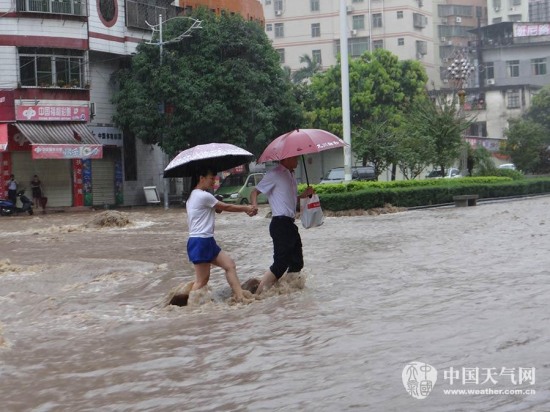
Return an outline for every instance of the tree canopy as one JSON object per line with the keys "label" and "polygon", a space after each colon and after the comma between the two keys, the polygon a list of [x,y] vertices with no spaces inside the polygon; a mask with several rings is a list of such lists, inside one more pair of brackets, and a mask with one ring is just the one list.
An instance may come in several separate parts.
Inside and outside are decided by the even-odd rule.
{"label": "tree canopy", "polygon": [[[349,78],[352,143],[353,153],[365,162],[374,163],[378,175],[390,164],[395,162],[396,147],[397,143],[396,130],[402,119],[403,115],[420,96],[424,95],[427,76],[421,64],[416,61],[400,61],[397,56],[384,49],[377,49],[372,52],[365,52],[361,57],[349,61]],[[305,106],[307,111],[306,115],[311,126],[329,130],[339,135],[342,134],[341,85],[341,67],[339,62],[337,65],[313,77],[308,101]]]}
{"label": "tree canopy", "polygon": [[509,127],[506,132],[507,140],[503,145],[503,153],[510,155],[513,162],[519,169],[525,172],[536,173],[547,173],[550,169],[550,86],[545,86],[533,99],[532,104],[528,111],[519,119],[514,119],[509,122]]}
{"label": "tree canopy", "polygon": [[[202,21],[202,29],[194,30],[191,36],[180,41],[164,45],[161,64],[158,45],[140,43],[129,68],[121,70],[117,77],[120,88],[113,98],[116,105],[115,123],[147,143],[160,145],[164,151],[171,155],[194,145],[213,142],[228,142],[244,148],[258,155],[272,139],[301,123],[301,110],[292,92],[291,85],[280,66],[279,57],[262,29],[257,23],[244,21],[240,15],[223,14],[219,16],[204,9],[197,9],[191,17]],[[193,21],[183,18],[176,18],[165,22],[163,40],[172,39],[183,33]]]}

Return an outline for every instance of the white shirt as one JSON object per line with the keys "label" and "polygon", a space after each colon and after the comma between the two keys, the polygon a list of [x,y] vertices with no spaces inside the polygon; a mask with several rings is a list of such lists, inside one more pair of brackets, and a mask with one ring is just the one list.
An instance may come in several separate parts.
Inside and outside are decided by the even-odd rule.
{"label": "white shirt", "polygon": [[8,190],[17,190],[17,182],[14,180],[10,180],[9,183]]}
{"label": "white shirt", "polygon": [[293,218],[295,217],[297,202],[297,183],[292,173],[285,166],[279,165],[267,173],[256,187],[256,189],[267,196],[273,216],[287,216]]}
{"label": "white shirt", "polygon": [[198,189],[194,189],[186,202],[186,206],[188,223],[189,237],[195,237],[208,238],[214,236],[215,220],[215,211],[214,207],[218,201],[211,193]]}

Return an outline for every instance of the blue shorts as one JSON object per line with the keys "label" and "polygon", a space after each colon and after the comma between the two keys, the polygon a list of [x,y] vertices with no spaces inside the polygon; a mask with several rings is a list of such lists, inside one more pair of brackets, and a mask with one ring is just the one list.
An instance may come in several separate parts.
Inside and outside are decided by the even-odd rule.
{"label": "blue shorts", "polygon": [[189,237],[187,244],[187,251],[189,259],[193,264],[209,263],[216,258],[221,251],[221,248],[217,244],[213,237],[206,238],[194,237]]}

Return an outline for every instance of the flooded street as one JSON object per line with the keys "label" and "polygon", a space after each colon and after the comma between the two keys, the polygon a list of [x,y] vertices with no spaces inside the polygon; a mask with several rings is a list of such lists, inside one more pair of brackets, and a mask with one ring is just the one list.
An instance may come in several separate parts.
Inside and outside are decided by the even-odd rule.
{"label": "flooded street", "polygon": [[[173,288],[193,279],[194,272],[185,252],[187,229],[185,209],[140,208],[124,211],[130,223],[121,227],[104,227],[93,222],[104,211],[4,217],[0,221],[0,397],[2,411],[499,411],[550,411],[550,196],[479,204],[475,207],[426,209],[373,216],[327,217],[322,227],[306,230],[301,227],[305,262],[306,287],[285,290],[247,304],[229,304],[229,289],[222,272],[214,268],[209,285],[215,302],[195,307],[164,306],[163,302]],[[236,260],[240,281],[262,274],[271,262],[272,249],[265,207],[255,217],[225,212],[217,216],[216,240]],[[425,365],[417,377],[405,372],[408,364],[418,361],[437,369],[437,381],[429,377]],[[472,390],[479,393],[452,393],[448,390]],[[418,399],[428,383],[433,388]]]}

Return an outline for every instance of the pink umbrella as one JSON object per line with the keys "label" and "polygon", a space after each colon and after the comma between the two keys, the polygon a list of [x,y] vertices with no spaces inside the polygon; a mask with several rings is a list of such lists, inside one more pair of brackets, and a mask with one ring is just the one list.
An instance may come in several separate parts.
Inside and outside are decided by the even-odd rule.
{"label": "pink umbrella", "polygon": [[307,154],[316,153],[327,150],[343,147],[347,145],[344,141],[333,134],[327,131],[320,129],[297,129],[278,137],[269,144],[258,160],[258,164],[269,161],[279,161],[286,158]]}
{"label": "pink umbrella", "polygon": [[279,161],[283,159],[302,155],[302,159],[306,176],[306,179],[309,185],[305,163],[303,155],[321,152],[327,150],[339,148],[349,145],[347,143],[330,132],[320,129],[297,129],[278,137],[269,144],[258,160],[258,164],[269,161]]}

